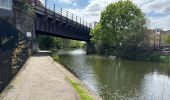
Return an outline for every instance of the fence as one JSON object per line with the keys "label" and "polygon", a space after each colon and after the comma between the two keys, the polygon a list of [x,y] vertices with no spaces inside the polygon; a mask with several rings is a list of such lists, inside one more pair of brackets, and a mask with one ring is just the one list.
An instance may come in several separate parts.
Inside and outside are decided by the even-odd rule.
{"label": "fence", "polygon": [[50,0],[37,0],[33,1],[35,2],[35,7],[39,7],[44,8],[45,13],[46,12],[51,11],[54,16],[57,15],[57,14],[62,16],[63,18],[68,19],[80,24],[90,28],[92,27],[91,23],[88,22],[74,14],[70,12],[69,11],[62,8],[58,6],[53,2]]}

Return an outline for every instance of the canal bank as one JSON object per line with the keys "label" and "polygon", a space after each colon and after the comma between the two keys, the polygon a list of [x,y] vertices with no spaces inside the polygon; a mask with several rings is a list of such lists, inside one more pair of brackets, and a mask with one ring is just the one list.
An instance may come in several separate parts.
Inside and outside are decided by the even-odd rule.
{"label": "canal bank", "polygon": [[[79,87],[79,89],[82,89],[79,91],[78,89],[79,93],[81,91],[86,93],[85,94],[87,97],[89,95],[92,100],[102,100],[100,96],[99,96],[95,93],[88,87],[79,79],[72,73],[71,74],[70,70],[67,69],[62,65],[56,61],[54,61],[52,57],[49,57],[49,58],[54,65],[55,63],[56,67],[57,65],[59,69],[65,74],[67,82],[68,81],[69,81],[70,85],[71,83],[74,88]],[[83,100],[91,100],[87,98],[88,99],[81,99]],[[75,84],[78,86],[73,85]],[[79,97],[81,98],[81,96]],[[76,90],[77,92],[77,89]]]}
{"label": "canal bank", "polygon": [[72,86],[68,81],[67,79],[69,78],[76,81],[77,82],[73,75],[69,74],[69,73],[66,69],[62,68],[62,66],[56,62],[53,62],[52,60],[47,53],[40,53],[36,55],[31,57],[30,58],[25,65],[16,76],[12,81],[6,88],[2,93],[0,97],[0,100],[80,100],[80,97]]}

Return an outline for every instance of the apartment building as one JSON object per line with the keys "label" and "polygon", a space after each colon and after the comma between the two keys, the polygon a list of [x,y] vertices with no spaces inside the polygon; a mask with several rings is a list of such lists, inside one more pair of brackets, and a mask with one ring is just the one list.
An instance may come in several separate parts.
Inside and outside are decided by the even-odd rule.
{"label": "apartment building", "polygon": [[150,41],[151,45],[159,46],[163,45],[162,46],[166,45],[170,45],[170,44],[169,44],[165,42],[165,38],[169,35],[170,35],[170,30],[165,31],[161,29],[149,29],[150,34],[151,33],[150,37]]}

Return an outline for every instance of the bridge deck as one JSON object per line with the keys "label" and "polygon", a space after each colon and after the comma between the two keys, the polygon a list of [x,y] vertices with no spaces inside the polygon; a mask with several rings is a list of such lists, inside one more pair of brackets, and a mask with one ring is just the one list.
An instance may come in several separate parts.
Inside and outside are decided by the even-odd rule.
{"label": "bridge deck", "polygon": [[47,55],[40,55],[38,56],[34,56],[30,58],[25,66],[19,73],[9,86],[7,88],[0,98],[0,100],[79,100],[79,96],[76,93],[71,85],[67,82],[65,74],[59,69],[59,66],[54,65]]}
{"label": "bridge deck", "polygon": [[37,34],[42,34],[46,35],[53,36],[70,39],[82,41],[90,41],[91,36],[90,33],[91,28],[91,24],[80,18],[72,13],[68,12],[70,11],[65,10],[62,8],[56,6],[55,3],[51,2],[49,1],[51,0],[42,0],[42,2],[41,3],[35,2],[35,8],[36,8],[35,12],[36,16],[35,21],[35,29]]}

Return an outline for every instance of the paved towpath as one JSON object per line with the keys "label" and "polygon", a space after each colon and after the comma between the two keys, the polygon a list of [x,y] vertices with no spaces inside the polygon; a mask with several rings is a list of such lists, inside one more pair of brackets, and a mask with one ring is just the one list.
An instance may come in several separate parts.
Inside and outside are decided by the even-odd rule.
{"label": "paved towpath", "polygon": [[26,64],[21,70],[12,82],[8,87],[6,91],[2,93],[2,95],[0,98],[0,100],[79,100],[79,97],[73,88],[67,80],[65,74],[54,64],[53,64],[48,55],[44,54],[45,53],[41,54],[34,56],[33,56],[28,60]]}

